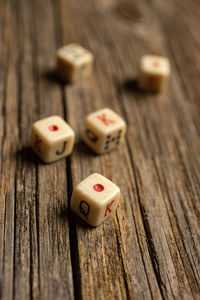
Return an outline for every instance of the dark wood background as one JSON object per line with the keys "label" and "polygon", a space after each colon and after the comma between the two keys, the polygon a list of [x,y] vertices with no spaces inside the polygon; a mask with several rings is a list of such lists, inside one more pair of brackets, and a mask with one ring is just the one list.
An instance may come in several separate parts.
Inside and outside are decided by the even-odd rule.
{"label": "dark wood background", "polygon": [[[134,0],[0,0],[0,219],[0,298],[4,300],[15,299],[53,299],[140,299],[200,299],[200,140],[200,4],[199,0]],[[92,229],[72,214],[68,208],[73,187],[93,171],[104,174],[121,188],[122,198],[115,215],[98,228]],[[71,157],[52,164],[43,165],[30,149],[30,128],[34,121],[56,113],[65,118],[76,132],[76,145]],[[92,153],[81,141],[81,129],[86,114],[103,107],[111,107],[127,121],[128,129],[125,144],[109,154],[99,156]],[[82,83],[66,86],[58,81],[54,73],[56,49],[71,42],[77,42],[92,51],[95,56],[94,76]],[[168,87],[165,92],[157,95],[139,92],[135,83],[140,56],[149,53],[167,56],[171,61],[172,72]]]}

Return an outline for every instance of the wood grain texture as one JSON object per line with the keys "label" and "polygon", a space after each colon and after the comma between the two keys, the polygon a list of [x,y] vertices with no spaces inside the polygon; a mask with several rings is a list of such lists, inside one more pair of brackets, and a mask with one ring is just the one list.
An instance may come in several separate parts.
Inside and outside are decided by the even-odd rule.
{"label": "wood grain texture", "polygon": [[[117,0],[78,1],[70,0],[27,0],[0,0],[0,171],[0,299],[85,299],[200,299],[200,120],[199,97],[200,55],[199,30],[200,26],[199,11],[199,1]],[[109,178],[121,188],[122,197],[115,215],[97,228],[91,228],[71,213],[69,207],[73,187],[92,172],[98,172]],[[56,113],[65,118],[76,132],[76,145],[71,156],[55,163],[46,165],[41,162],[30,149],[30,128],[34,121]],[[109,107],[118,113],[126,120],[128,127],[125,143],[116,150],[101,156],[96,155],[81,142],[82,125],[86,114],[104,107]],[[76,42],[92,51],[95,56],[94,76],[75,85],[65,85],[57,79],[54,72],[56,49],[70,42]],[[139,57],[146,53],[165,55],[170,59],[172,71],[168,87],[162,94],[145,93],[138,90],[136,82]]]}

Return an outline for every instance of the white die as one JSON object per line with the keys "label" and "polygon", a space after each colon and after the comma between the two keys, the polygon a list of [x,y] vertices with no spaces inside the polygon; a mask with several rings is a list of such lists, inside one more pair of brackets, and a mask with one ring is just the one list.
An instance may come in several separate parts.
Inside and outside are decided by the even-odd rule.
{"label": "white die", "polygon": [[83,135],[83,139],[88,146],[92,148],[95,152],[100,154],[107,152],[116,147],[122,142],[123,142],[126,129],[126,125],[124,120],[117,114],[109,108],[105,108],[94,112],[90,114],[86,117],[84,131]]}
{"label": "white die", "polygon": [[43,161],[47,163],[52,162],[69,155],[72,151],[74,143],[74,139],[75,135],[72,129],[61,117],[57,116],[52,116],[47,118],[40,120],[36,122],[32,125],[31,144],[33,149]]}
{"label": "white die", "polygon": [[97,173],[93,173],[76,186],[72,194],[70,206],[73,212],[79,216],[89,224],[93,226],[98,226],[110,216],[114,212],[117,207],[120,197],[120,191],[119,187],[103,176]]}
{"label": "white die", "polygon": [[140,88],[152,91],[160,91],[165,85],[167,80],[170,73],[170,64],[168,59],[164,57],[157,56],[151,55],[145,55],[141,57],[140,66],[140,71],[139,84]]}
{"label": "white die", "polygon": [[92,70],[94,58],[91,52],[76,44],[70,44],[61,48],[57,51],[57,71],[61,78],[68,82],[74,82],[81,79],[89,76],[92,72]]}

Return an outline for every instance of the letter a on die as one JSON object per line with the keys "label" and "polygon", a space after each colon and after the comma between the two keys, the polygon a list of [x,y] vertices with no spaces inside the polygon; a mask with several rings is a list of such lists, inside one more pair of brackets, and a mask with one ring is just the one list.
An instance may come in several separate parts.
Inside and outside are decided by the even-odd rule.
{"label": "letter a on die", "polygon": [[117,207],[119,201],[120,195],[120,190],[118,186],[105,177],[97,173],[93,173],[76,186],[73,192],[70,205],[72,210],[76,214],[88,223],[93,226],[97,226],[107,219],[107,218],[113,214]]}

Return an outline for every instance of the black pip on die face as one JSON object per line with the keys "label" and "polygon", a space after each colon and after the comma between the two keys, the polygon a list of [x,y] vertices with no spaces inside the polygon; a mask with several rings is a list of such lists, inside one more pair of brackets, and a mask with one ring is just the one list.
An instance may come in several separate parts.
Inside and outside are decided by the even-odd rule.
{"label": "black pip on die face", "polygon": [[121,128],[117,133],[117,135],[115,136],[111,136],[110,134],[106,136],[105,146],[104,147],[104,151],[108,151],[116,146],[121,142],[121,138],[122,130]]}
{"label": "black pip on die face", "polygon": [[69,155],[72,151],[74,143],[74,139],[75,135],[72,129],[61,117],[57,116],[53,116],[40,120],[36,122],[32,125],[31,144],[33,149],[40,157],[43,161],[47,163],[52,162]]}
{"label": "black pip on die face", "polygon": [[117,114],[109,108],[105,108],[98,111],[94,112],[90,114],[86,117],[83,138],[86,144],[90,147],[96,152],[100,154],[111,150],[117,146],[122,142],[123,142],[126,129],[126,125],[124,120]]}
{"label": "black pip on die face", "polygon": [[100,224],[110,216],[111,216],[117,207],[120,197],[120,189],[112,182],[103,176],[97,173],[93,173],[76,186],[73,192],[70,205],[73,212],[75,213],[88,223],[93,226],[97,226]]}

